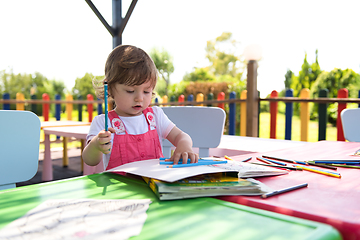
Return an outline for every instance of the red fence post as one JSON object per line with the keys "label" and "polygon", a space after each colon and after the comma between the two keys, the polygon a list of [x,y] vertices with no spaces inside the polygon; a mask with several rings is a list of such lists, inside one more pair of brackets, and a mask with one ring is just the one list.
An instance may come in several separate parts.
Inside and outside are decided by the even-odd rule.
{"label": "red fence post", "polygon": [[[270,100],[270,138],[275,139],[276,139],[276,132],[277,120],[278,106],[278,102],[271,102]],[[277,98],[278,96],[278,92],[274,90],[274,91],[271,92],[270,98]]]}
{"label": "red fence post", "polygon": [[[340,115],[342,110],[346,109],[347,103],[338,103],[337,121],[337,141],[345,141],[345,137],[344,136],[342,124]],[[338,98],[348,98],[348,90],[344,88],[343,88],[338,91]]]}
{"label": "red fence post", "polygon": [[[217,99],[218,100],[225,100],[225,93],[224,92],[220,92],[219,94],[218,92]],[[219,102],[218,107],[223,109],[224,110],[225,110],[225,106],[224,108],[225,104],[224,103],[220,103]]]}
{"label": "red fence post", "polygon": [[[43,113],[44,121],[49,121],[49,103],[45,103],[44,101],[43,106]],[[49,101],[50,99],[48,94],[46,93],[45,92],[42,96],[42,99],[45,101]]]}
{"label": "red fence post", "polygon": [[[178,102],[184,102],[185,98],[185,96],[183,94],[178,97]],[[184,105],[179,105],[182,106]]]}
{"label": "red fence post", "polygon": [[[92,103],[88,103],[87,105],[88,115],[88,122],[92,122],[93,116],[93,105]],[[93,101],[93,96],[90,94],[87,95],[87,100],[89,101]]]}

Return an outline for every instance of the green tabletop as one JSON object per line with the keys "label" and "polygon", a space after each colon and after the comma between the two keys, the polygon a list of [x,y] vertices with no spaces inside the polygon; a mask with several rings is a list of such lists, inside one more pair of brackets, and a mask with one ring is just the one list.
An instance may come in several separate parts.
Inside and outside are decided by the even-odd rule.
{"label": "green tabletop", "polygon": [[140,235],[130,238],[133,239],[249,239],[327,239],[341,239],[340,235],[333,227],[324,224],[283,215],[227,202],[212,198],[201,198],[167,201],[160,201],[142,180],[122,176],[110,173],[101,173],[71,179],[27,186],[14,189],[0,191],[0,229],[46,200],[51,199],[78,199],[82,198],[99,199],[151,199],[152,203],[147,211],[147,218]]}

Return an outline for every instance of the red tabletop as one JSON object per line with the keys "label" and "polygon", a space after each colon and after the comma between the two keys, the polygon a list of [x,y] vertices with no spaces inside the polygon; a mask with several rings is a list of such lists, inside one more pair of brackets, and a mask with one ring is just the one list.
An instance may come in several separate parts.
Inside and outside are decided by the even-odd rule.
{"label": "red tabletop", "polygon": [[[337,172],[341,174],[341,178],[337,178],[307,171],[292,171],[285,175],[270,177],[256,178],[275,190],[281,189],[303,183],[308,183],[308,187],[285,193],[265,199],[259,197],[231,196],[218,197],[219,199],[275,212],[329,224],[339,230],[344,239],[360,239],[360,169],[338,168]],[[264,154],[277,157],[303,161],[305,160],[326,159],[360,159],[360,156],[349,156],[360,148],[360,143],[340,142],[321,141],[313,144],[308,144],[298,147],[257,154],[249,154],[233,157],[234,160],[239,159],[243,159],[248,156],[256,157]]]}

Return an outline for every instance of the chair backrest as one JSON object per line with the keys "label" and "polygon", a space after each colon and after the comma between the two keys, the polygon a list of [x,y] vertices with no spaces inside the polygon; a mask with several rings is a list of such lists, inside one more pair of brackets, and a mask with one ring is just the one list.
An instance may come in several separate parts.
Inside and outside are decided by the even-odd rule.
{"label": "chair backrest", "polygon": [[[214,107],[183,106],[178,106],[174,107],[162,107],[165,113],[172,122],[174,122],[177,127],[188,134],[189,134],[192,139],[193,143],[193,147],[199,148],[199,157],[205,157],[209,156],[209,148],[216,148],[220,143],[223,132],[225,121],[226,116],[224,110],[220,108]],[[171,157],[171,147],[173,146],[169,141],[165,139],[162,143],[164,157]]]}
{"label": "chair backrest", "polygon": [[38,169],[40,134],[40,120],[34,113],[27,111],[0,110],[0,189],[16,188],[16,183],[26,181],[32,178],[36,173]]}
{"label": "chair backrest", "polygon": [[344,109],[341,113],[341,118],[344,135],[345,139],[351,142],[360,142],[360,108],[355,108],[357,109]]}

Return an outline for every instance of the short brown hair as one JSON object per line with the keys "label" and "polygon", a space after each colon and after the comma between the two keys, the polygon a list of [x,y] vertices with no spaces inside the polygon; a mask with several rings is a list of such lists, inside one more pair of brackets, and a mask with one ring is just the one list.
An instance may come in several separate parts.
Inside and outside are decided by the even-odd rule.
{"label": "short brown hair", "polygon": [[117,83],[124,84],[130,86],[140,85],[146,82],[150,81],[154,89],[157,81],[157,70],[155,65],[153,61],[149,55],[143,50],[134,46],[128,45],[120,45],[114,49],[109,55],[106,62],[105,67],[105,79],[101,80],[101,84],[99,81],[97,84],[94,81],[94,86],[98,99],[104,99],[104,92],[103,85],[104,81],[107,81],[110,93],[113,86]]}

